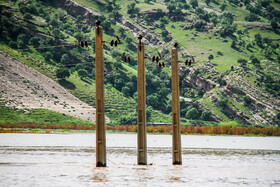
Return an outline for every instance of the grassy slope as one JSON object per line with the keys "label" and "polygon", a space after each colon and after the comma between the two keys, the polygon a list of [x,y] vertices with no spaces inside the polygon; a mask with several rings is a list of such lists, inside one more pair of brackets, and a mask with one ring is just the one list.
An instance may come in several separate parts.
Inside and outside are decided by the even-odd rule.
{"label": "grassy slope", "polygon": [[52,111],[46,109],[42,109],[22,110],[13,109],[6,107],[0,106],[0,123],[26,123],[47,124],[60,124],[64,125],[69,124],[77,124],[88,125],[92,125],[93,123],[77,118],[67,115]]}

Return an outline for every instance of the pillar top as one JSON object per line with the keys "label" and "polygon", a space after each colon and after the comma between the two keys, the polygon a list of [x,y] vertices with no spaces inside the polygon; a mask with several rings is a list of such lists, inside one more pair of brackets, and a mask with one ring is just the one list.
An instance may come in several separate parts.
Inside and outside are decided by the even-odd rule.
{"label": "pillar top", "polygon": [[137,38],[140,40],[142,40],[143,37],[140,33],[139,36]]}
{"label": "pillar top", "polygon": [[100,20],[96,20],[96,25],[99,27],[101,23],[101,21]]}

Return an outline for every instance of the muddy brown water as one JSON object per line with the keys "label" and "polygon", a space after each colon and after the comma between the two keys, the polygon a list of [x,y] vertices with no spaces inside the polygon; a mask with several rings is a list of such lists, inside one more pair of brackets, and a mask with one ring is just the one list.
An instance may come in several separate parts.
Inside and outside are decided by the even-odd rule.
{"label": "muddy brown water", "polygon": [[136,165],[137,159],[137,134],[107,134],[107,168],[95,168],[95,134],[76,133],[74,134],[0,134],[0,186],[280,186],[280,137],[253,137],[231,136],[210,136],[182,135],[182,152],[183,166],[172,166],[172,135],[148,135],[147,139],[148,143],[148,162],[152,165],[144,166],[140,166]]}

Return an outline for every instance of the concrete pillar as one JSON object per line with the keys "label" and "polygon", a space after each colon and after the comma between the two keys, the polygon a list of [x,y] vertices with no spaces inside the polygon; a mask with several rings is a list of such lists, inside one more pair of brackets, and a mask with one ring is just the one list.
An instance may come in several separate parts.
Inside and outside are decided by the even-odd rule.
{"label": "concrete pillar", "polygon": [[105,117],[104,86],[104,70],[103,49],[103,30],[100,26],[100,21],[98,25],[95,31],[95,43],[96,47],[95,48],[96,60],[95,64],[96,68],[96,167],[106,167],[106,146],[105,125]]}
{"label": "concrete pillar", "polygon": [[138,164],[141,165],[147,165],[147,149],[146,128],[146,92],[145,81],[146,83],[145,76],[145,60],[144,43],[141,41],[142,37],[139,37],[138,50],[138,79],[137,83],[138,95],[138,101],[137,116],[138,114],[137,125],[138,129],[137,130],[138,146],[137,151],[138,149],[138,155],[137,153],[138,159]]}
{"label": "concrete pillar", "polygon": [[182,164],[181,147],[181,139],[180,120],[180,107],[179,88],[179,71],[178,54],[178,50],[174,47],[171,52],[172,56],[172,62],[171,60],[172,68],[172,131],[172,141],[173,161],[173,165],[180,165]]}

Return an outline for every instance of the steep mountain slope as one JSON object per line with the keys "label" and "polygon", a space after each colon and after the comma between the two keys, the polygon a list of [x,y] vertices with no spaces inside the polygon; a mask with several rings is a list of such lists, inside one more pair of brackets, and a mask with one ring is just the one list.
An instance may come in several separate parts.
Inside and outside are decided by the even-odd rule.
{"label": "steep mountain slope", "polygon": [[[136,57],[135,38],[140,32],[144,36],[146,47],[146,54],[150,57],[159,53],[165,58],[162,62],[166,63],[170,61],[170,51],[175,41],[179,42],[180,61],[184,61],[194,55],[197,62],[190,67],[180,64],[181,109],[181,117],[201,123],[205,121],[230,121],[235,120],[241,124],[250,125],[279,125],[280,116],[279,101],[280,76],[279,72],[280,64],[279,34],[278,27],[280,14],[278,1],[261,0],[223,1],[218,0],[206,1],[186,0],[174,1],[170,0],[132,1],[115,0],[111,1],[95,0],[82,0],[34,1],[30,0],[16,3],[1,1],[3,13],[1,17],[1,48],[12,55],[16,52],[8,52],[11,48],[34,59],[33,63],[27,60],[23,62],[56,80],[70,92],[86,103],[95,106],[94,73],[94,46],[84,50],[80,46],[62,47],[53,47],[76,42],[81,36],[85,40],[92,41],[94,36],[93,30],[95,19],[100,19],[105,32],[104,41],[111,41],[117,34],[125,44],[113,47],[105,43],[105,54],[106,112],[112,121],[124,124],[136,123],[136,74],[137,66],[135,60],[129,63],[122,62],[121,57],[123,52],[132,57]],[[147,87],[148,121],[155,122],[170,122],[171,118],[169,114],[171,111],[170,68],[159,68],[147,58],[146,62],[147,80]],[[56,72],[62,69],[70,70],[70,76],[63,81],[56,78]],[[81,79],[77,77],[81,68],[87,70],[87,75]],[[34,37],[28,36],[29,31],[33,33]],[[15,27],[12,31],[8,32],[11,26]],[[43,68],[37,60],[43,62]]]}
{"label": "steep mountain slope", "polygon": [[[1,100],[6,101],[6,106],[13,107],[20,109],[26,109],[43,108],[69,115],[88,121],[95,122],[95,108],[92,107],[84,103],[72,95],[60,85],[51,79],[47,77],[33,69],[10,57],[0,53],[0,86]],[[107,123],[109,120],[107,117]]]}

